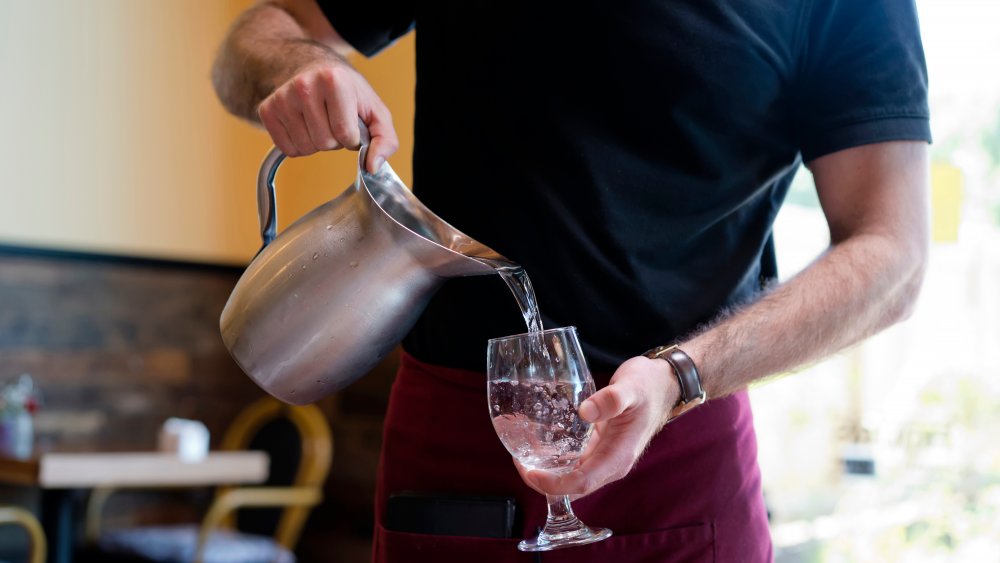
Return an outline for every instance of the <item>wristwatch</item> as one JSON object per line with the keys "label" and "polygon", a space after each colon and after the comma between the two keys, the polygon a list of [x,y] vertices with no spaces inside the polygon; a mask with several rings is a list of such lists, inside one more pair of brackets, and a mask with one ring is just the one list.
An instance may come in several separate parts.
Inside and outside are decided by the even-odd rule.
{"label": "wristwatch", "polygon": [[667,422],[670,422],[682,414],[703,403],[707,400],[707,395],[702,386],[701,379],[693,360],[675,344],[656,347],[642,354],[651,359],[663,359],[670,364],[678,380],[680,388],[680,396],[677,403],[672,408]]}

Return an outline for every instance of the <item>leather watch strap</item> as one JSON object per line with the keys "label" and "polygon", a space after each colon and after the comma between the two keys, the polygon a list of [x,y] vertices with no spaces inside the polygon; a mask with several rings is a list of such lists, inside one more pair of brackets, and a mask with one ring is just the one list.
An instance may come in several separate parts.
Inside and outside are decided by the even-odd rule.
{"label": "leather watch strap", "polygon": [[647,351],[644,355],[652,359],[662,359],[667,361],[671,366],[678,380],[680,388],[680,396],[678,402],[673,408],[671,412],[670,420],[707,400],[706,394],[702,386],[700,375],[694,362],[685,352],[675,345],[660,346]]}

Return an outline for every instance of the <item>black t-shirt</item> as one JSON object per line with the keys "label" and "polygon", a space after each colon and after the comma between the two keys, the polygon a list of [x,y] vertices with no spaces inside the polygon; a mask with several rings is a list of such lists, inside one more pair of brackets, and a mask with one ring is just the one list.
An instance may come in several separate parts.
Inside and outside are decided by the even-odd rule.
{"label": "black t-shirt", "polygon": [[[770,239],[772,224],[800,162],[853,146],[891,140],[930,140],[926,71],[914,4],[909,0],[705,0],[592,2],[494,2],[389,0],[378,4],[320,1],[331,23],[356,49],[371,56],[410,29],[417,28],[414,192],[430,209],[463,232],[524,266],[534,285],[546,327],[577,325],[592,369],[611,371],[626,358],[677,338],[717,316],[726,307],[750,299],[775,272]],[[487,338],[526,331],[512,295],[497,275],[450,280],[441,287],[403,344],[406,351],[429,363],[483,370]]]}

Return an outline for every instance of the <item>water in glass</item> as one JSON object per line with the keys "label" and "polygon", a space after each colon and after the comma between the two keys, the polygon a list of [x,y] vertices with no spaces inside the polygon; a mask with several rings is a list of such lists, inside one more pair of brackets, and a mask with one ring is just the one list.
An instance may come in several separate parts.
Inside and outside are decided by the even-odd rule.
{"label": "water in glass", "polygon": [[[489,340],[487,359],[489,409],[494,428],[507,450],[526,468],[560,473],[572,470],[584,450],[593,427],[577,415],[580,404],[594,393],[595,386],[580,347],[575,327],[562,327]],[[542,551],[603,540],[611,535],[610,530],[585,526],[573,513],[568,496],[547,496],[549,509],[545,527],[537,537],[521,541],[518,548],[524,551]]]}

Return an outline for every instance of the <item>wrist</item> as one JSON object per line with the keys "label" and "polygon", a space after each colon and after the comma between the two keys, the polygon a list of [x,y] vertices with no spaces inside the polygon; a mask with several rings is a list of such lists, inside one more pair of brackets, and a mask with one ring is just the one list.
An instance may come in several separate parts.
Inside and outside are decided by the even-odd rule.
{"label": "wrist", "polygon": [[669,411],[666,417],[667,423],[684,413],[703,403],[708,399],[703,387],[700,374],[692,358],[675,344],[669,346],[659,346],[644,353],[647,358],[663,360],[669,365],[672,376],[676,378],[676,382],[679,387],[679,395],[674,404],[668,406]]}
{"label": "wrist", "polygon": [[271,77],[273,89],[277,89],[297,76],[315,69],[343,67],[354,71],[353,67],[347,59],[339,54],[333,49],[317,41],[307,38],[289,38],[282,40],[282,64],[278,65],[275,72]]}

